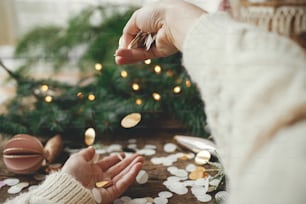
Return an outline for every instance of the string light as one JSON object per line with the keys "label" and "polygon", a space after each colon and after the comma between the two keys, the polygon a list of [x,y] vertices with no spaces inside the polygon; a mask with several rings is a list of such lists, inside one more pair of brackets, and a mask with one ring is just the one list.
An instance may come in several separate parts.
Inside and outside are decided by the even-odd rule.
{"label": "string light", "polygon": [[173,92],[176,94],[179,94],[182,90],[180,86],[176,86],[173,88]]}
{"label": "string light", "polygon": [[141,105],[143,103],[141,99],[136,99],[135,103],[138,105]]}
{"label": "string light", "polygon": [[134,91],[138,91],[140,89],[140,85],[138,83],[134,83],[132,84],[132,88]]}
{"label": "string light", "polygon": [[41,85],[40,89],[43,93],[44,92],[48,91],[49,88],[48,85],[44,85],[46,84],[42,85]]}
{"label": "string light", "polygon": [[191,81],[190,80],[186,80],[185,83],[186,87],[191,87]]}
{"label": "string light", "polygon": [[103,69],[103,65],[99,63],[97,63],[95,64],[95,68],[97,71],[101,71]]}
{"label": "string light", "polygon": [[148,59],[143,62],[148,65],[151,64],[151,59]]}
{"label": "string light", "polygon": [[181,82],[182,84],[183,80],[182,78],[178,78],[176,81],[176,83],[180,84]]}
{"label": "string light", "polygon": [[162,68],[158,65],[157,64],[154,68],[154,72],[158,74],[160,74],[162,70]]}
{"label": "string light", "polygon": [[52,96],[46,96],[45,98],[45,102],[50,103],[51,103],[53,99]]}
{"label": "string light", "polygon": [[89,94],[88,96],[88,100],[93,101],[94,101],[96,97],[95,96],[94,94]]}
{"label": "string light", "polygon": [[159,93],[155,92],[152,94],[154,100],[158,101],[161,100],[161,95]]}
{"label": "string light", "polygon": [[82,92],[78,92],[77,95],[77,97],[82,98],[80,99],[84,98],[84,94]]}
{"label": "string light", "polygon": [[121,72],[121,76],[122,78],[126,78],[128,75],[127,71],[123,70]]}
{"label": "string light", "polygon": [[169,70],[166,72],[166,74],[168,77],[172,77],[174,75],[173,71]]}

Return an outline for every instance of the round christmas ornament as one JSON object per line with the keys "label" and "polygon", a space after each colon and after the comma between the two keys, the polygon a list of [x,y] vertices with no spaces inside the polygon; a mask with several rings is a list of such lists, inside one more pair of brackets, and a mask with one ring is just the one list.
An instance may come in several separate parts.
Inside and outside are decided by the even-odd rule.
{"label": "round christmas ornament", "polygon": [[306,49],[306,0],[232,0],[234,5],[233,11],[234,15],[241,21],[251,23],[256,25],[267,30],[287,36],[296,41],[301,46]]}
{"label": "round christmas ornament", "polygon": [[58,157],[62,151],[63,149],[63,141],[61,136],[60,135],[56,135],[54,136],[48,140],[44,147],[44,157],[46,160],[48,164],[50,164],[54,162]]}
{"label": "round christmas ornament", "polygon": [[32,173],[39,169],[42,165],[44,159],[43,152],[43,146],[39,140],[35,137],[29,135],[23,134],[18,134],[8,141],[4,147],[3,154],[3,160],[5,164],[9,171],[19,174],[27,174]]}
{"label": "round christmas ornament", "polygon": [[45,148],[42,144],[36,137],[24,134],[18,134],[8,141],[4,147],[3,154],[3,160],[8,170],[14,173],[19,174],[29,174],[33,173],[39,169],[42,165],[44,160],[49,164],[55,161],[61,152],[63,148],[63,143],[62,139],[60,135],[56,135],[47,141]]}

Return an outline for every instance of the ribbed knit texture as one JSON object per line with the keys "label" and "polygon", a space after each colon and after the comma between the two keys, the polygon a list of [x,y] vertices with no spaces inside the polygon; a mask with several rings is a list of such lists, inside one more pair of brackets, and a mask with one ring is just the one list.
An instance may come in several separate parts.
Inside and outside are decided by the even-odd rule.
{"label": "ribbed knit texture", "polygon": [[95,201],[90,191],[82,186],[82,184],[77,181],[69,175],[61,173],[53,173],[47,177],[43,184],[42,184],[36,189],[28,193],[26,193],[18,197],[13,200],[7,202],[7,204],[19,204],[23,203],[38,204],[56,204],[54,203],[61,204],[95,204]]}
{"label": "ribbed knit texture", "polygon": [[[220,155],[229,178],[231,195],[228,202],[232,204],[272,203],[279,204],[298,203],[302,200],[306,201],[306,196],[301,192],[306,192],[306,180],[303,184],[299,179],[304,177],[296,172],[306,171],[306,122],[296,124],[288,128],[280,129],[275,137],[260,149],[252,158],[248,158],[250,150],[263,134],[270,130],[277,122],[290,114],[294,108],[306,103],[306,57],[302,49],[289,39],[265,32],[252,26],[236,22],[224,13],[216,13],[202,16],[188,34],[184,43],[183,52],[184,63],[192,78],[198,85],[206,105],[205,109],[208,119],[208,124],[217,143]],[[292,193],[290,189],[294,189],[296,193]],[[246,166],[243,161],[248,161]]]}

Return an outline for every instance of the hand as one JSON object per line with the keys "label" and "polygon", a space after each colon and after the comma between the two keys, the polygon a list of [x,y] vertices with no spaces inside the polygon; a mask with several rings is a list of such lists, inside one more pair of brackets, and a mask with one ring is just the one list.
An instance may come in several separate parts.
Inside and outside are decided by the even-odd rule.
{"label": "hand", "polygon": [[[93,163],[92,160],[95,154],[95,150],[92,146],[88,148],[77,153],[72,155],[63,166],[62,171],[64,173],[70,174],[72,176],[81,183],[85,188],[91,189],[94,187],[96,182],[104,180],[112,180],[113,185],[107,188],[100,188],[101,195],[103,199],[103,204],[111,203],[117,198],[126,190],[128,186],[132,184],[142,166],[143,161],[142,157],[136,154],[133,155],[120,161],[117,155],[108,156],[104,158],[96,163]],[[125,155],[120,155],[123,157]]]}
{"label": "hand", "polygon": [[[182,45],[184,41],[185,37],[191,26],[204,12],[200,8],[181,0],[165,0],[154,3],[148,4],[134,13],[123,30],[123,34],[120,39],[119,48],[115,53],[116,57],[115,59],[117,64],[124,64],[133,63],[147,59],[152,58],[165,57],[175,53],[179,50],[182,50]],[[128,45],[139,31],[147,32],[156,34],[156,41],[154,46],[148,51],[142,48],[131,49],[127,49]]]}
{"label": "hand", "polygon": [[219,5],[218,10],[223,11],[228,11],[229,13],[233,12],[230,10],[232,9],[230,4],[229,0],[222,0]]}

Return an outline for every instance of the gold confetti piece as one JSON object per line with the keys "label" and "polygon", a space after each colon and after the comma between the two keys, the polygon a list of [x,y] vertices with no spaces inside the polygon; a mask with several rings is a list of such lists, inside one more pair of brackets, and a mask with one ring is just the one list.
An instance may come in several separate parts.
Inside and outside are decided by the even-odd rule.
{"label": "gold confetti piece", "polygon": [[151,47],[154,42],[155,42],[156,36],[157,35],[153,35],[153,34],[140,31],[140,32],[137,33],[135,37],[130,43],[128,46],[128,49],[141,48],[146,48],[147,52]]}
{"label": "gold confetti piece", "polygon": [[89,146],[93,145],[95,140],[95,130],[93,128],[89,128],[85,131],[84,138],[85,136],[84,140],[86,145]]}
{"label": "gold confetti piece", "polygon": [[202,178],[206,178],[210,175],[204,171],[206,171],[206,169],[204,167],[200,166],[196,166],[195,170],[193,171],[189,174],[189,178],[192,180],[196,180]]}
{"label": "gold confetti piece", "polygon": [[121,126],[125,128],[131,128],[136,126],[141,120],[141,114],[139,113],[132,113],[130,114],[129,114],[122,119],[121,122]]}
{"label": "gold confetti piece", "polygon": [[113,185],[113,182],[110,180],[104,180],[106,181],[102,181],[96,182],[96,187],[99,188],[107,188]]}
{"label": "gold confetti piece", "polygon": [[196,180],[200,178],[203,178],[203,172],[201,171],[194,171],[189,174],[189,178],[192,180]]}
{"label": "gold confetti piece", "polygon": [[184,153],[185,154],[181,154],[183,155],[178,158],[181,160],[185,160],[183,161],[187,160],[191,159],[191,158],[190,154]]}
{"label": "gold confetti piece", "polygon": [[196,166],[196,170],[195,168],[196,171],[201,171],[205,172],[206,170],[204,167],[200,166]]}

